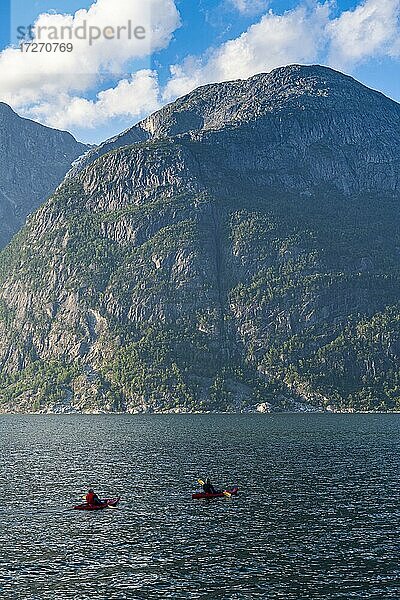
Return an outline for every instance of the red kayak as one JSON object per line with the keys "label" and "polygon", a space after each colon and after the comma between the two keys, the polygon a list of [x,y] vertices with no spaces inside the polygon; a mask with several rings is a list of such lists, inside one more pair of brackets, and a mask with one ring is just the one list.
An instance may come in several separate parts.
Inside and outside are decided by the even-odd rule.
{"label": "red kayak", "polygon": [[209,499],[216,498],[227,497],[227,494],[233,495],[237,495],[238,491],[238,487],[235,487],[235,488],[227,490],[216,492],[215,494],[202,492],[193,493],[192,495],[192,499]]}
{"label": "red kayak", "polygon": [[97,510],[101,510],[110,507],[116,507],[120,501],[120,497],[109,499],[105,499],[100,503],[102,504],[89,504],[85,503],[72,507],[76,510],[90,511]]}

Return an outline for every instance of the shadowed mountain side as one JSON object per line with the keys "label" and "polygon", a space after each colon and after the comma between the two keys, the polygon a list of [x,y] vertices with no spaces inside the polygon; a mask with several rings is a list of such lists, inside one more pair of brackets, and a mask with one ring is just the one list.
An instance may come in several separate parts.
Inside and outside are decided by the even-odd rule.
{"label": "shadowed mountain side", "polygon": [[86,151],[89,147],[76,141],[71,134],[46,127],[32,121],[20,117],[7,105],[0,102],[0,247],[4,247],[11,238],[23,225],[28,214],[34,211],[55,189],[60,183],[74,160]]}

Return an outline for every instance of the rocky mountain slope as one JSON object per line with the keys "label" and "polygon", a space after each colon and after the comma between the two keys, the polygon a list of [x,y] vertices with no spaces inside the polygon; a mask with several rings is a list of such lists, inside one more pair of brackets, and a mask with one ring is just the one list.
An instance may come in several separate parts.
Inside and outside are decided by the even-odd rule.
{"label": "rocky mountain slope", "polygon": [[[28,222],[0,257],[0,310],[1,410],[69,411],[214,410],[294,410],[298,409],[369,410],[400,408],[400,274],[399,265],[400,249],[400,105],[328,68],[291,66],[246,81],[207,86],[174,103],[111,143],[86,160]],[[150,132],[147,140],[134,139],[138,130]]]}
{"label": "rocky mountain slope", "polygon": [[[246,81],[241,80],[203,86],[158,111],[130,129],[90,150],[75,162],[70,174],[75,175],[99,157],[111,151],[131,144],[177,136],[190,132],[214,132],[221,129],[262,127],[267,134],[266,142],[277,146],[278,139],[273,139],[278,135],[290,134],[289,128],[279,121],[288,119],[296,126],[311,126],[310,116],[316,112],[321,116],[325,111],[331,120],[331,127],[335,126],[334,119],[339,118],[339,126],[345,112],[349,112],[345,122],[352,121],[357,130],[352,133],[361,137],[357,141],[360,148],[362,143],[368,144],[369,136],[378,132],[381,143],[387,143],[383,136],[398,126],[398,105],[381,94],[362,85],[352,78],[325,67],[303,67],[293,66],[274,70],[270,73],[252,77]],[[349,133],[346,128],[342,132],[338,129],[337,134],[344,153],[353,140],[345,138]],[[374,120],[371,131],[363,131],[362,122],[366,114]],[[379,114],[383,104],[385,108],[384,114]],[[297,116],[293,120],[293,110]],[[322,140],[317,134],[318,143]],[[314,150],[318,154],[318,146]]]}
{"label": "rocky mountain slope", "polygon": [[0,102],[0,247],[4,247],[9,240],[24,223],[27,215],[34,211],[55,189],[70,168],[73,161],[88,150],[88,146],[77,142],[71,134],[46,127],[32,121],[20,117],[7,105]]}

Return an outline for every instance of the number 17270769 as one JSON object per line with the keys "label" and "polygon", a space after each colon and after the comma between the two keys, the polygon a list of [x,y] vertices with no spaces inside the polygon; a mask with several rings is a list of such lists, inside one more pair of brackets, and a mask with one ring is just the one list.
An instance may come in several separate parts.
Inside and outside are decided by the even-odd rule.
{"label": "number 17270769", "polygon": [[30,53],[46,53],[61,52],[61,53],[73,51],[73,44],[69,43],[31,42],[22,42],[20,45],[21,52]]}

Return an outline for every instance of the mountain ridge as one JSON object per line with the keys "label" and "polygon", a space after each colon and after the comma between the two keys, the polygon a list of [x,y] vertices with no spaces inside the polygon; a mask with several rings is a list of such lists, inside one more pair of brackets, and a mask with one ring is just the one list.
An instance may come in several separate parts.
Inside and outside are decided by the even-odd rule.
{"label": "mountain ridge", "polygon": [[[298,93],[294,97],[294,104],[298,98],[305,98],[307,93],[314,91],[323,98],[335,89],[334,84],[338,82],[338,72],[330,68],[319,65],[304,66],[300,65],[289,65],[291,66],[277,68],[268,73],[262,73],[243,80],[236,80],[220,83],[204,85],[166,105],[134,126],[107,140],[83,156],[76,163],[70,173],[72,176],[103,154],[124,146],[153,140],[163,137],[174,137],[178,135],[204,131],[218,127],[219,122],[225,128],[229,122],[234,125],[240,110],[233,111],[233,115],[229,115],[229,108],[242,109],[249,99],[254,99],[260,92],[269,89],[270,101],[285,100],[284,89],[281,78],[283,72],[286,79],[285,85],[293,84],[298,87]],[[348,86],[356,86],[358,92],[375,100],[379,98],[391,103],[397,113],[399,109],[399,104],[382,93],[368,87],[347,75],[340,74],[340,81]],[[204,104],[212,99],[219,108],[221,100],[229,103],[223,114],[215,114],[215,106],[211,106],[208,117],[204,118]],[[342,94],[335,94],[335,101],[345,107],[345,94],[341,85]],[[190,115],[189,110],[193,107],[198,110]],[[306,89],[300,84],[307,80]],[[264,106],[268,113],[269,105]],[[329,82],[331,87],[325,88]],[[278,79],[278,86],[274,85]]]}
{"label": "mountain ridge", "polygon": [[0,247],[4,246],[19,229],[23,224],[27,216],[36,209],[54,190],[61,182],[74,160],[89,147],[76,141],[70,133],[53,129],[31,120],[20,117],[12,108],[3,102],[0,102],[0,150],[1,154],[0,177]]}

